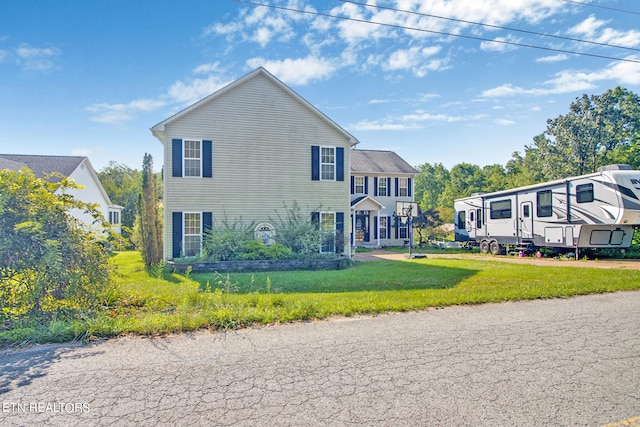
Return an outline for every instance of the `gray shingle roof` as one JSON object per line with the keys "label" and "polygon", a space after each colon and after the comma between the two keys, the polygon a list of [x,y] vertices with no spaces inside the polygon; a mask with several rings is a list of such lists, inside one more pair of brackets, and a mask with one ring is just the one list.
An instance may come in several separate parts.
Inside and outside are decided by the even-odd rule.
{"label": "gray shingle roof", "polygon": [[404,160],[394,152],[390,151],[366,150],[357,150],[355,149],[350,151],[350,169],[352,173],[366,173],[399,174],[417,174],[418,172]]}
{"label": "gray shingle roof", "polygon": [[86,158],[81,156],[57,156],[27,155],[0,154],[0,169],[18,170],[24,167],[31,169],[38,178],[44,178],[46,174],[57,172],[67,177],[71,175]]}

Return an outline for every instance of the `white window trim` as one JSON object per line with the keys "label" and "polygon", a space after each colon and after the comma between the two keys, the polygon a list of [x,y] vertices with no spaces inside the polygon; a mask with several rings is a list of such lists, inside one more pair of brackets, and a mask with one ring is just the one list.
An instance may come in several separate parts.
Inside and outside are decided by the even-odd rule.
{"label": "white window trim", "polygon": [[[337,163],[336,159],[337,151],[336,147],[332,146],[320,146],[320,151],[319,160],[320,164],[319,169],[320,175],[319,177],[321,181],[336,181],[337,167],[336,163]],[[322,158],[322,153],[323,149],[329,149],[333,150],[333,179],[327,179],[323,178],[323,165],[330,165],[330,163],[323,163]]]}
{"label": "white window trim", "polygon": [[[197,256],[187,256],[185,252],[184,245],[186,242],[186,236],[199,236],[200,244],[199,256],[202,256],[203,242],[203,212],[199,211],[187,211],[182,213],[183,217],[182,220],[182,233],[183,247],[183,251],[185,258],[194,258]],[[200,217],[200,229],[198,234],[187,234],[186,231],[187,227],[186,216],[190,214],[198,214]]]}
{"label": "white window trim", "polygon": [[[379,216],[378,219],[378,235],[379,239],[389,240],[389,237],[387,234],[387,225],[389,220],[389,216]],[[385,237],[380,236],[384,230]],[[384,219],[384,225],[382,224]]]}
{"label": "white window trim", "polygon": [[[365,194],[365,177],[363,176],[354,176],[354,194]],[[362,180],[362,184],[360,185],[357,182],[358,178]],[[358,187],[360,186],[361,187],[362,191],[358,191]]]}
{"label": "white window trim", "polygon": [[324,233],[325,231],[323,225],[323,215],[333,215],[333,232],[334,246],[332,251],[326,252],[328,251],[323,251],[323,242],[321,242],[320,248],[320,252],[321,254],[330,253],[334,253],[335,251],[336,227],[336,212],[330,211],[323,211],[319,212],[319,222],[320,230]]}
{"label": "white window trim", "polygon": [[[409,181],[407,177],[399,177],[398,180],[398,197],[408,197],[409,191]],[[403,196],[402,192],[403,188],[405,190],[405,194]]]}
{"label": "white window trim", "polygon": [[[202,139],[184,138],[182,144],[182,160],[183,174],[182,174],[184,178],[202,178],[203,166],[203,143]],[[186,175],[186,163],[187,159],[191,160],[195,160],[196,158],[189,157],[188,159],[186,156],[185,149],[187,141],[194,142],[198,142],[200,146],[199,150],[200,154],[199,159],[200,164],[199,171],[199,176],[191,175]]]}
{"label": "white window trim", "polygon": [[[390,196],[390,192],[388,184],[388,177],[378,177],[378,184],[377,193],[379,197],[388,197]],[[381,193],[380,189],[382,188],[382,183],[384,183],[384,188],[386,189],[385,193],[387,193],[383,196],[379,193]]]}

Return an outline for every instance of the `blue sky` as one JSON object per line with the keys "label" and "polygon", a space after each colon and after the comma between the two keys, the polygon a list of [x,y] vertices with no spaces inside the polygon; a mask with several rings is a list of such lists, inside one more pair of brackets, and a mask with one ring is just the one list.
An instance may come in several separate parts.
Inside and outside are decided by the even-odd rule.
{"label": "blue sky", "polygon": [[[635,0],[428,0],[368,0],[385,9],[336,0],[254,0],[263,3],[311,12],[305,13],[239,3],[228,0],[184,1],[150,0],[66,0],[62,1],[6,0],[0,1],[0,153],[87,155],[98,171],[112,160],[140,169],[145,151],[152,154],[158,171],[162,162],[162,145],[150,133],[149,128],[185,107],[262,65],[361,141],[358,149],[394,149],[411,164],[442,163],[448,168],[462,162],[483,165],[506,162],[546,128],[546,120],[567,112],[570,103],[583,94],[600,94],[619,85],[640,94],[640,4]],[[577,55],[560,51],[580,52],[628,61]],[[381,22],[389,25],[366,24],[352,19]],[[333,15],[351,19],[337,19],[321,15]],[[527,48],[525,44],[553,50]],[[408,30],[405,26],[432,32]]]}

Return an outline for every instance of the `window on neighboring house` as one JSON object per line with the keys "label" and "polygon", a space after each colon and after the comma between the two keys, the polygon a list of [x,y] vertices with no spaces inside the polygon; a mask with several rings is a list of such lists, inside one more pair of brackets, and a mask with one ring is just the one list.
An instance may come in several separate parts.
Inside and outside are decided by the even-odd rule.
{"label": "window on neighboring house", "polygon": [[355,176],[354,179],[354,193],[357,194],[363,194],[365,193],[364,182],[364,176]]}
{"label": "window on neighboring house", "polygon": [[408,195],[408,178],[399,178],[398,185],[399,183],[399,196],[402,197],[407,197]]}
{"label": "window on neighboring house", "polygon": [[321,253],[335,253],[335,233],[336,229],[335,218],[335,213],[331,212],[320,212],[320,225],[322,233],[322,238]]}
{"label": "window on neighboring house", "polygon": [[399,226],[399,238],[402,239],[407,239],[408,235],[408,225],[406,224],[399,223],[398,228]]}
{"label": "window on neighboring house", "polygon": [[183,221],[184,225],[183,243],[183,252],[185,257],[194,257],[201,254],[202,236],[202,218],[201,213],[184,213],[184,217]]}
{"label": "window on neighboring house", "polygon": [[382,217],[379,217],[379,235],[380,239],[388,239],[387,232],[388,217],[384,216],[380,216]]}
{"label": "window on neighboring house", "polygon": [[201,177],[201,140],[187,140],[185,139],[183,143],[184,149],[184,177]]}
{"label": "window on neighboring house", "polygon": [[114,224],[120,224],[120,212],[118,211],[109,211],[109,223]]}
{"label": "window on neighboring house", "polygon": [[378,196],[387,196],[389,195],[388,190],[388,181],[386,177],[382,177],[378,178]]}
{"label": "window on neighboring house", "polygon": [[335,180],[335,147],[321,147],[321,180]]}
{"label": "window on neighboring house", "polygon": [[592,183],[588,184],[578,185],[576,188],[576,193],[577,203],[585,203],[594,201],[594,188]]}

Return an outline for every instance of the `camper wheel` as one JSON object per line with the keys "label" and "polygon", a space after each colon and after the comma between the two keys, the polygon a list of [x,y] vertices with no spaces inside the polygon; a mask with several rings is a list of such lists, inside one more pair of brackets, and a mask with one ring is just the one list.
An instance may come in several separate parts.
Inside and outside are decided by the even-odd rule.
{"label": "camper wheel", "polygon": [[489,248],[490,252],[494,255],[501,255],[502,253],[502,248],[500,244],[497,241],[493,240],[489,243]]}
{"label": "camper wheel", "polygon": [[490,246],[488,241],[486,240],[482,240],[480,243],[480,252],[484,254],[490,253],[489,252]]}

